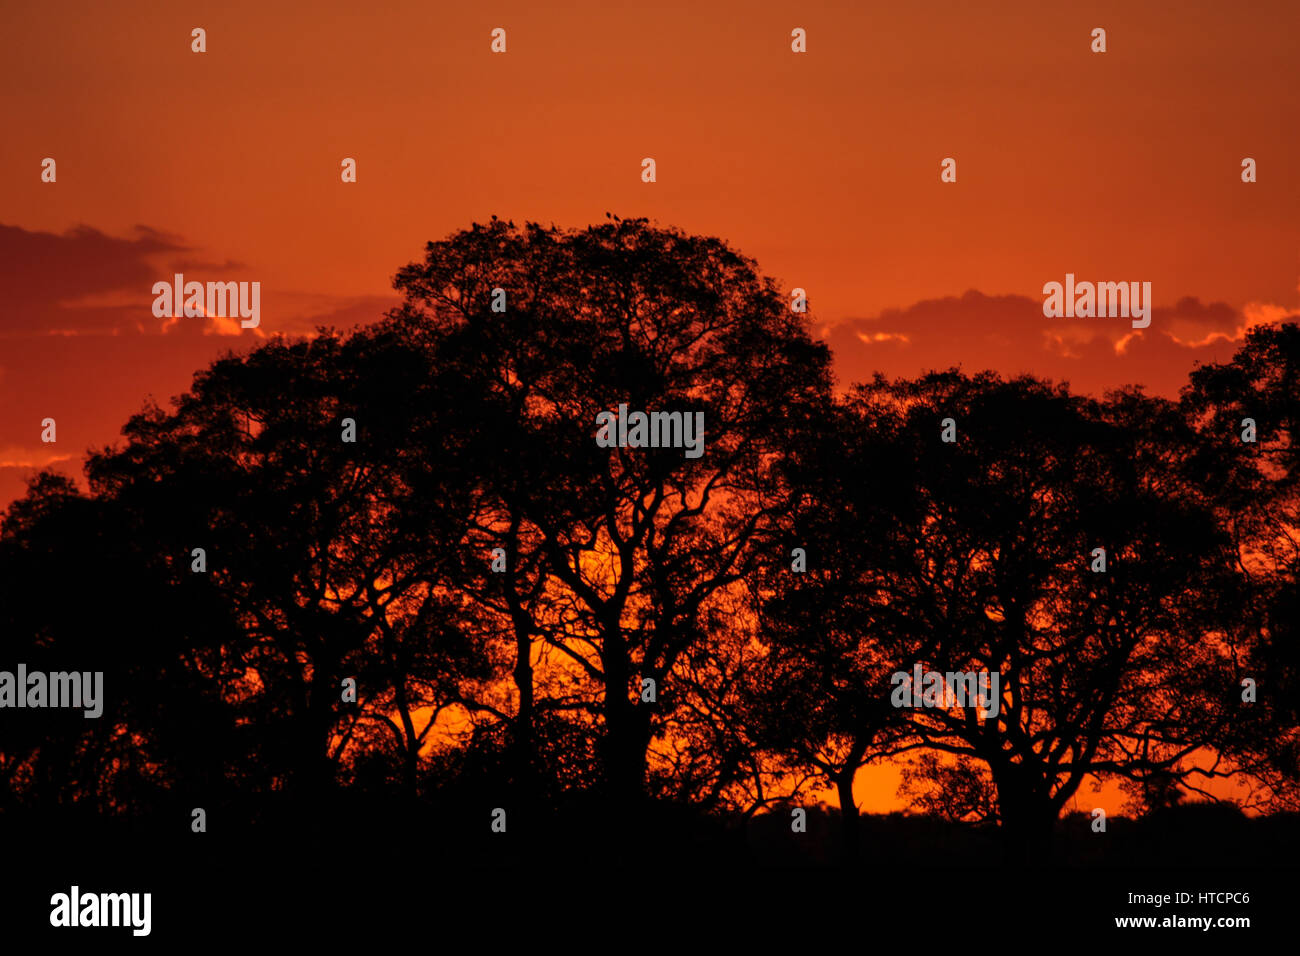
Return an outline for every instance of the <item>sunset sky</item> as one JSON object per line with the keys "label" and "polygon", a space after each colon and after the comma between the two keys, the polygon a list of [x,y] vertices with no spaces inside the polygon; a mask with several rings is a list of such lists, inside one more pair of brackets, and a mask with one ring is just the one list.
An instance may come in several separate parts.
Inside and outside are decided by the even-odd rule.
{"label": "sunset sky", "polygon": [[[725,238],[785,286],[806,288],[816,331],[832,344],[841,381],[955,365],[1064,378],[1087,392],[1133,382],[1172,396],[1196,361],[1227,360],[1246,326],[1300,312],[1300,3],[1005,3],[632,2],[356,3],[327,0],[299,7],[249,0],[204,4],[54,2],[6,5],[0,16],[0,118],[0,507],[19,494],[34,469],[52,463],[74,475],[87,448],[111,442],[148,395],[165,404],[215,355],[270,335],[371,321],[395,301],[390,277],[428,242],[493,215],[575,228],[602,221],[606,211]],[[190,280],[262,282],[261,329],[223,336],[203,319],[184,319],[165,332],[151,312],[153,283],[180,271]],[[1156,310],[1150,329],[1135,334],[1124,319],[1044,319],[1042,285],[1073,272],[1079,280],[1151,281]],[[40,443],[42,418],[58,420],[58,443]],[[508,53],[489,52],[492,28],[506,28]],[[358,183],[340,182],[342,158],[357,159]],[[957,183],[940,183],[942,158],[957,159]],[[1107,29],[1107,53],[1090,52],[1092,28]],[[807,54],[791,53],[792,28],[807,30]],[[1242,158],[1258,161],[1258,183],[1241,182]],[[42,158],[57,160],[57,183],[40,182]],[[658,182],[641,182],[641,158],[656,159]],[[207,30],[207,53],[191,53],[192,28]]]}

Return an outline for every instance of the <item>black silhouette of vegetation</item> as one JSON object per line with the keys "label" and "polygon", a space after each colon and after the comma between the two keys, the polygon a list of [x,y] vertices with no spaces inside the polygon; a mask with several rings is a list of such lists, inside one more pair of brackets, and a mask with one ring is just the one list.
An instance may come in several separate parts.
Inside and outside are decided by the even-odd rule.
{"label": "black silhouette of vegetation", "polygon": [[[46,472],[6,511],[0,533],[0,667],[105,672],[105,715],[24,708],[0,715],[0,818],[11,833],[51,821],[187,832],[193,806],[225,833],[319,834],[327,824],[387,835],[431,834],[444,854],[507,862],[539,854],[635,858],[638,846],[687,848],[696,859],[815,863],[938,847],[1000,848],[1009,859],[1143,860],[1214,815],[1179,805],[1222,777],[1249,783],[1251,819],[1230,805],[1220,823],[1266,856],[1295,838],[1300,756],[1298,429],[1300,417],[1300,326],[1256,326],[1231,363],[1197,369],[1177,403],[1129,389],[1092,399],[1044,381],[951,370],[835,390],[830,357],[773,281],[721,241],[616,218],[573,233],[493,219],[430,245],[395,277],[405,303],[373,326],[262,345],[211,364],[169,410],[149,406],[125,425],[122,442],[88,456],[88,489]],[[940,671],[999,670],[1001,714],[890,706],[890,674],[920,665]],[[599,448],[595,415],[622,402],[632,409],[705,413],[705,454],[691,459],[679,448]],[[904,760],[917,817],[861,817],[851,795],[855,773],[880,760]],[[1090,781],[1121,781],[1131,801],[1103,850],[1070,801]],[[791,834],[789,808],[811,806],[807,838]],[[842,811],[810,805],[815,788],[836,788]],[[492,841],[489,813],[506,809],[509,839]],[[1090,571],[1093,548],[1106,549],[1106,573]],[[955,419],[957,441],[941,441],[942,419]],[[1258,441],[1242,442],[1243,418],[1256,421]],[[807,571],[792,570],[792,549],[806,550]],[[1243,678],[1257,682],[1257,701],[1243,702]]]}

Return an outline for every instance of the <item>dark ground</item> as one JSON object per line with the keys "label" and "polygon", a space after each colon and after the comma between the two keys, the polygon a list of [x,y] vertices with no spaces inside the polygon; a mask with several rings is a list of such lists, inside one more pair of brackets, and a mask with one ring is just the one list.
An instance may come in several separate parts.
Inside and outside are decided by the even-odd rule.
{"label": "dark ground", "polygon": [[[490,832],[490,807],[426,806],[408,809],[340,803],[314,815],[289,807],[241,822],[238,808],[209,809],[208,833],[194,834],[182,807],[174,820],[111,822],[64,812],[43,818],[0,816],[6,890],[0,900],[0,929],[7,943],[38,937],[62,950],[70,943],[113,951],[119,946],[268,945],[382,946],[409,937],[423,949],[551,948],[552,939],[581,951],[730,948],[751,937],[769,952],[778,936],[858,950],[886,942],[953,945],[1050,932],[1074,937],[1146,936],[1142,946],[1173,943],[1162,929],[1116,929],[1114,916],[1251,916],[1252,928],[1213,928],[1202,937],[1218,948],[1293,930],[1299,884],[1300,816],[1246,818],[1232,807],[1182,806],[1135,821],[1111,817],[1105,835],[1091,832],[1090,819],[1080,814],[1060,821],[1050,864],[1008,866],[995,834],[923,817],[865,816],[860,860],[851,866],[839,859],[837,812],[809,811],[807,834],[791,833],[788,811],[754,818],[746,826],[701,818],[687,808],[655,807],[631,829],[604,817],[599,806],[578,806],[537,824],[509,816],[507,834]],[[135,939],[127,928],[50,928],[50,896],[76,884],[85,892],[152,892],[151,936]],[[1128,893],[1249,892],[1250,903],[1131,905]]]}

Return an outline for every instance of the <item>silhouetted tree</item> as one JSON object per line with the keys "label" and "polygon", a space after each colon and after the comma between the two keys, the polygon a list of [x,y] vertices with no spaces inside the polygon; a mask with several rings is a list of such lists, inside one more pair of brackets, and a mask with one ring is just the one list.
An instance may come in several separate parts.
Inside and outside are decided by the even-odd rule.
{"label": "silhouetted tree", "polygon": [[[1125,392],[1101,404],[1025,378],[1005,383],[988,373],[970,378],[951,372],[900,382],[877,381],[856,391],[849,409],[870,436],[823,466],[817,492],[823,527],[843,520],[844,533],[823,544],[816,573],[789,576],[764,611],[775,617],[776,660],[794,656],[778,673],[811,682],[792,696],[819,719],[800,724],[814,734],[799,745],[823,755],[812,762],[838,783],[851,783],[851,773],[864,761],[921,752],[948,754],[948,765],[971,766],[935,780],[962,790],[939,801],[953,806],[993,806],[1009,843],[1019,853],[1042,853],[1059,812],[1089,775],[1129,778],[1214,772],[1194,760],[1228,718],[1222,703],[1234,671],[1220,653],[1232,637],[1218,609],[1233,587],[1226,539],[1188,470],[1196,439],[1171,404]],[[917,663],[927,671],[998,671],[1001,676],[1000,715],[981,721],[974,708],[888,708],[890,672],[910,672]],[[1091,573],[1093,548],[1106,549],[1107,571]],[[956,421],[958,441],[941,442],[941,420]],[[823,654],[814,635],[820,612],[830,647]],[[881,520],[874,519],[864,487],[880,494]],[[977,794],[981,776],[990,795]]]}
{"label": "silhouetted tree", "polygon": [[254,741],[238,732],[238,709],[222,698],[210,675],[193,666],[209,644],[236,634],[233,621],[222,606],[186,590],[165,587],[138,550],[130,522],[114,502],[82,495],[67,478],[44,472],[31,481],[27,495],[8,508],[0,535],[0,627],[8,668],[23,662],[33,671],[104,672],[100,718],[86,719],[81,710],[8,710],[0,746],[1,802],[49,809],[57,806],[110,814],[140,813],[156,808],[161,794],[170,789],[201,790],[210,802],[219,802],[254,771],[248,759]]}
{"label": "silhouetted tree", "polygon": [[760,666],[752,671],[744,691],[744,722],[790,781],[810,772],[835,788],[841,810],[844,850],[850,858],[859,852],[860,824],[852,786],[858,771],[876,755],[876,741],[893,716],[887,696],[871,693],[873,688],[885,686],[899,659],[932,650],[936,635],[946,634],[945,608],[928,580],[895,572],[912,561],[918,535],[925,535],[924,505],[906,462],[910,449],[893,411],[859,403],[839,405],[803,454],[790,461],[789,481],[804,492],[783,523],[785,542],[757,566],[751,584],[766,653]]}
{"label": "silhouetted tree", "polygon": [[[415,492],[426,498],[448,488],[407,484],[406,468],[413,459],[402,409],[411,396],[431,387],[416,354],[381,337],[359,334],[346,342],[326,334],[297,344],[270,343],[243,357],[231,356],[201,373],[170,414],[152,407],[127,424],[125,447],[94,454],[86,466],[94,493],[123,509],[136,547],[158,575],[185,593],[215,592],[238,622],[237,636],[212,650],[229,665],[214,675],[227,694],[255,702],[265,762],[291,791],[316,796],[333,785],[335,767],[360,713],[390,728],[401,755],[407,792],[414,787],[416,758],[429,727],[417,728],[412,712],[458,698],[462,683],[487,675],[473,666],[474,644],[453,626],[455,605],[440,588],[443,541],[457,538],[457,498],[441,498],[443,526],[431,528],[427,508],[414,523],[409,505]],[[342,678],[357,679],[357,707],[342,703]],[[192,548],[205,549],[207,572],[192,571]],[[343,441],[347,418],[356,422],[356,442]],[[190,627],[184,615],[175,625],[182,634]]]}
{"label": "silhouetted tree", "polygon": [[1220,520],[1232,535],[1235,557],[1248,586],[1234,610],[1259,638],[1237,649],[1242,673],[1256,681],[1257,701],[1243,702],[1241,688],[1235,688],[1233,705],[1237,715],[1220,745],[1238,761],[1268,778],[1271,807],[1300,808],[1300,568],[1300,346],[1300,324],[1252,327],[1231,362],[1194,369],[1182,398],[1182,408],[1201,436],[1199,467],[1213,486]]}
{"label": "silhouetted tree", "polygon": [[[492,410],[498,451],[481,465],[486,487],[499,507],[495,533],[524,576],[546,574],[545,601],[534,576],[522,589],[517,578],[504,577],[502,597],[518,640],[515,674],[523,707],[530,641],[538,636],[573,669],[574,694],[599,717],[604,778],[620,808],[636,804],[645,792],[650,745],[689,693],[681,667],[689,650],[709,641],[703,617],[710,604],[739,581],[793,496],[776,467],[793,433],[818,423],[829,393],[827,350],[809,338],[801,316],[792,314],[775,284],[721,241],[653,227],[643,220],[615,221],[569,234],[530,223],[522,229],[496,219],[428,247],[426,259],[400,271],[395,285],[407,298],[387,327],[436,353],[437,361],[477,383],[479,397],[467,400],[468,417]],[[624,404],[634,411],[704,412],[704,454],[687,458],[682,448],[601,448],[595,443],[597,413]],[[638,702],[644,679],[658,687],[656,704]],[[492,311],[493,288],[506,290],[507,311]]]}

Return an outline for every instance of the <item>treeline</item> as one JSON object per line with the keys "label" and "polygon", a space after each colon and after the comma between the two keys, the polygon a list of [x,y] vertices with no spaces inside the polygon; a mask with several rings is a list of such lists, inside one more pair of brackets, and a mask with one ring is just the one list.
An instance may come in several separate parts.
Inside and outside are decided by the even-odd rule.
{"label": "treeline", "polygon": [[[150,406],[126,423],[123,442],[88,455],[85,494],[69,478],[43,472],[5,513],[0,541],[0,669],[104,671],[104,717],[41,709],[0,710],[0,812],[11,819],[64,806],[135,819],[172,807],[316,807],[358,793],[410,808],[451,800],[540,820],[578,802],[634,822],[646,805],[685,806],[695,818],[744,817],[838,787],[844,853],[862,842],[850,787],[857,770],[876,760],[906,761],[914,806],[952,820],[995,823],[1009,847],[1040,853],[1073,796],[1090,780],[1121,781],[1135,811],[1169,806],[1230,776],[1249,782],[1256,809],[1296,809],[1299,748],[1297,435],[1300,327],[1256,326],[1231,363],[1197,369],[1178,402],[1123,389],[1097,400],[1033,378],[945,371],[836,389],[829,355],[772,280],[721,241],[619,219],[575,233],[493,220],[434,243],[394,279],[405,303],[373,326],[266,344],[214,362],[168,410]],[[596,416],[622,403],[637,411],[703,412],[705,451],[598,446]],[[999,714],[983,720],[972,707],[893,707],[891,675],[923,669],[1000,674]]]}

